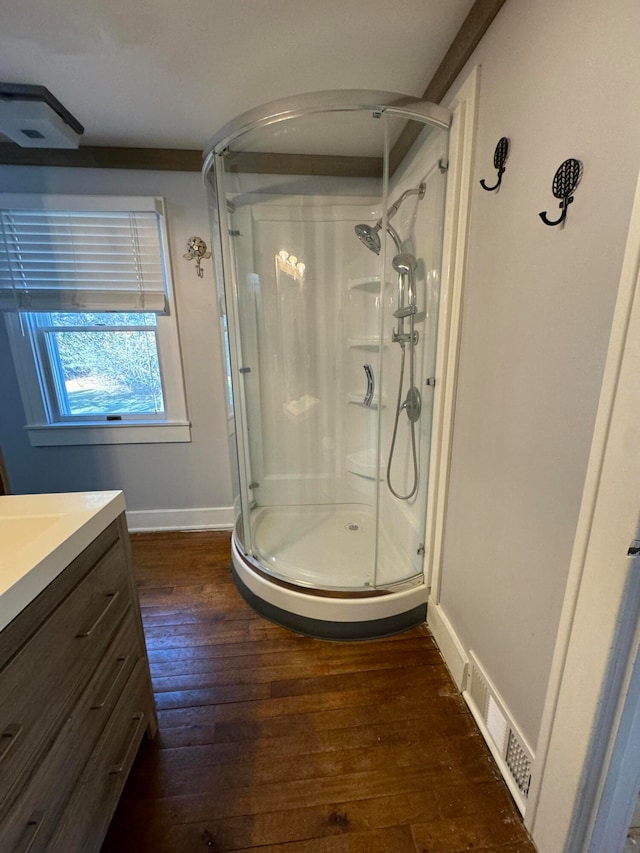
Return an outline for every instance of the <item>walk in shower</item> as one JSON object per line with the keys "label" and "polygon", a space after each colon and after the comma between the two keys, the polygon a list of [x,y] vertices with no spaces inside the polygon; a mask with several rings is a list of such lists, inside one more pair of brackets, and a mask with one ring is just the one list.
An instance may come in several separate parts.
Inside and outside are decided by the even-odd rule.
{"label": "walk in shower", "polygon": [[436,342],[441,289],[442,242],[450,114],[443,108],[398,94],[363,91],[335,91],[302,96],[269,104],[241,116],[221,130],[207,149],[204,173],[209,193],[228,378],[229,424],[236,518],[232,549],[234,578],[242,595],[259,612],[280,624],[317,637],[352,639],[386,635],[425,621],[427,592],[424,564],[431,436],[436,375]]}

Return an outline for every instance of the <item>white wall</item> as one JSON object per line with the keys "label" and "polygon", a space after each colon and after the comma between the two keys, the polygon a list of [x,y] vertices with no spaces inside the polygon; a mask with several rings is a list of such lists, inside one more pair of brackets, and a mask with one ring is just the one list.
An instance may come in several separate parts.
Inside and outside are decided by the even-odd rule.
{"label": "white wall", "polygon": [[204,261],[205,273],[203,280],[196,276],[195,264],[182,259],[189,236],[198,235],[211,243],[205,192],[199,173],[18,167],[0,166],[0,184],[5,192],[160,195],[165,198],[189,418],[192,424],[192,442],[181,444],[117,445],[104,446],[32,448],[23,429],[25,418],[3,321],[0,325],[0,441],[14,492],[48,492],[120,488],[125,491],[128,509],[141,514],[132,516],[134,526],[222,524],[232,522],[231,496],[221,344],[211,261]]}
{"label": "white wall", "polygon": [[[508,0],[459,78],[462,82],[474,65],[481,64],[480,101],[451,474],[442,566],[441,604],[466,650],[474,649],[526,737],[535,749],[582,491],[634,189],[640,163],[640,52],[637,48],[640,8],[635,0],[613,0],[605,5],[594,0]],[[569,156],[584,162],[584,173],[564,229],[546,227],[537,214],[546,209],[554,219],[559,210],[550,190],[555,169]],[[493,150],[502,135],[511,137],[512,149],[500,192],[488,194],[478,185],[480,177],[494,183]]]}

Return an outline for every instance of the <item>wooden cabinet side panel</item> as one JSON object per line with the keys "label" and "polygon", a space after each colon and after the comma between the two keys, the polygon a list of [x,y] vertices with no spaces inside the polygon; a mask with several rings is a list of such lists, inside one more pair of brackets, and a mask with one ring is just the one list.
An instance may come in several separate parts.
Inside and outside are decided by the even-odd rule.
{"label": "wooden cabinet side panel", "polygon": [[144,658],[144,667],[140,677],[145,681],[149,695],[149,710],[147,732],[147,737],[152,740],[157,732],[158,724],[147,653],[146,643],[142,621],[135,572],[132,557],[131,546],[125,514],[123,512],[117,520],[119,528],[119,535],[123,544],[123,549],[127,566],[127,574],[130,580],[130,584],[134,617]]}

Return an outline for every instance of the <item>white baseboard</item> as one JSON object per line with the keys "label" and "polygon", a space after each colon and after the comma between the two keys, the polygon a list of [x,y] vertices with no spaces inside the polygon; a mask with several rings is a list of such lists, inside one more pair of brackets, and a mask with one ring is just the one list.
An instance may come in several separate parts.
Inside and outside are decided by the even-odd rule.
{"label": "white baseboard", "polygon": [[462,645],[449,620],[439,604],[435,604],[429,601],[427,609],[427,624],[435,640],[454,681],[459,690],[463,691],[466,687],[466,680],[468,664],[468,658]]}
{"label": "white baseboard", "polygon": [[234,523],[234,507],[206,507],[204,508],[146,510],[127,510],[126,515],[128,526],[130,532],[175,531],[182,530],[232,530]]}

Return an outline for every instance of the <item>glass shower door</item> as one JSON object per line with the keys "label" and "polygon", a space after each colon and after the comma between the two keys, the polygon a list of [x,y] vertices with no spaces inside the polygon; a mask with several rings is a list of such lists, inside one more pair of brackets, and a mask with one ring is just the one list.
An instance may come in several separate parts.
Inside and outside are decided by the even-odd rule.
{"label": "glass shower door", "polygon": [[[227,266],[233,266],[235,323],[230,323],[234,387],[241,404],[236,406],[237,428],[244,438],[243,517],[245,551],[274,576],[297,585],[323,589],[362,591],[373,588],[376,540],[376,457],[379,393],[369,387],[380,380],[381,259],[363,250],[353,231],[356,224],[380,213],[381,178],[353,179],[337,191],[336,180],[308,175],[294,179],[240,171],[237,156],[267,142],[243,137],[242,144],[218,159],[218,177],[227,205],[226,242]],[[339,113],[333,118],[338,125],[348,117]]]}
{"label": "glass shower door", "polygon": [[[425,529],[429,496],[429,468],[436,374],[437,318],[439,312],[448,136],[446,131],[428,127],[418,122],[387,116],[386,120],[390,144],[389,215],[385,249],[385,277],[391,286],[385,289],[383,304],[384,339],[381,392],[387,402],[381,412],[380,431],[379,523],[377,533],[376,587],[383,588],[422,579],[425,550]],[[401,160],[393,154],[394,146],[404,133],[415,140]],[[410,312],[413,297],[414,313]]]}

